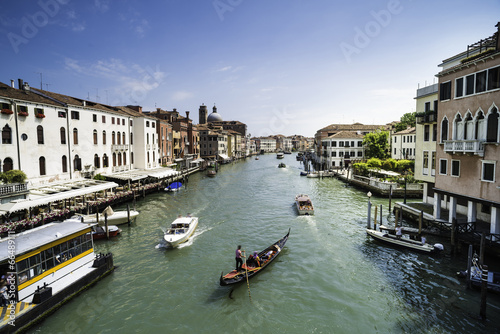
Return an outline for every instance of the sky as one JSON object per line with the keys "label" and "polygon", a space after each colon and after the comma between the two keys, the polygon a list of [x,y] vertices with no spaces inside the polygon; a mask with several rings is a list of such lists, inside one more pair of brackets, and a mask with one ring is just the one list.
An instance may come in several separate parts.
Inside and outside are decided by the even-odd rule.
{"label": "sky", "polygon": [[7,84],[12,80],[22,79],[34,87],[110,105],[140,105],[145,110],[171,110],[175,107],[184,117],[189,110],[194,124],[198,123],[199,105],[215,106],[224,120],[244,122],[251,136],[265,136],[274,134],[314,136],[316,131],[331,124],[386,124],[400,119],[403,114],[415,111],[416,89],[438,82],[436,76],[442,60],[466,50],[468,45],[493,35],[500,20],[500,0],[481,0],[474,2],[459,0],[350,0],[169,0],[155,1],[129,0],[117,1],[105,0],[83,1],[72,0],[0,1],[0,81]]}

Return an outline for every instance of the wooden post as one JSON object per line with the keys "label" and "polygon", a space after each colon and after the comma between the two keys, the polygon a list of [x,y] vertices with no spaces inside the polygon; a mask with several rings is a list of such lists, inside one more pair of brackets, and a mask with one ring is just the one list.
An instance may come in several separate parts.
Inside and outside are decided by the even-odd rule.
{"label": "wooden post", "polygon": [[456,228],[456,218],[454,218],[452,219],[451,234],[451,243],[452,251],[455,252],[456,250],[455,238],[456,238],[455,234]]}
{"label": "wooden post", "polygon": [[131,205],[127,204],[127,217],[128,225],[129,227],[131,223],[130,216],[130,206]]}
{"label": "wooden post", "polygon": [[376,230],[377,226],[377,211],[378,207],[376,206],[375,207],[374,223],[374,230]]}
{"label": "wooden post", "polygon": [[99,224],[99,213],[97,209],[96,214],[96,223]]}
{"label": "wooden post", "polygon": [[368,204],[368,209],[367,224],[367,228],[370,229],[371,227],[371,202],[369,199]]}
{"label": "wooden post", "polygon": [[469,289],[471,286],[471,279],[470,281],[472,264],[473,250],[473,245],[471,244],[469,245],[468,256],[467,266],[466,277],[466,284]]}
{"label": "wooden post", "polygon": [[480,251],[479,258],[479,264],[482,265],[484,264],[484,259],[485,241],[485,232],[482,232],[481,237]]}
{"label": "wooden post", "polygon": [[106,210],[104,213],[105,228],[106,234],[106,238],[109,239],[109,235],[108,222],[107,215],[108,217]]}
{"label": "wooden post", "polygon": [[419,217],[419,225],[418,230],[418,234],[420,237],[422,232],[423,216],[423,210],[421,210]]}
{"label": "wooden post", "polygon": [[399,226],[398,225],[398,215],[399,211],[398,213],[399,210],[396,208],[394,208],[395,212],[395,227]]}
{"label": "wooden post", "polygon": [[390,214],[391,211],[391,207],[392,191],[392,185],[390,185],[389,194],[389,201],[388,208]]}
{"label": "wooden post", "polygon": [[136,193],[134,188],[133,193],[133,207],[135,211],[136,209]]}
{"label": "wooden post", "polygon": [[382,225],[382,216],[383,218],[382,213],[382,203],[380,206],[380,218],[379,225]]}
{"label": "wooden post", "polygon": [[483,264],[482,269],[482,274],[481,281],[482,279],[481,290],[481,295],[480,312],[480,316],[482,320],[486,320],[486,304],[487,294],[488,274],[488,266]]}
{"label": "wooden post", "polygon": [[89,215],[90,213],[90,204],[88,201],[86,204],[86,214]]}

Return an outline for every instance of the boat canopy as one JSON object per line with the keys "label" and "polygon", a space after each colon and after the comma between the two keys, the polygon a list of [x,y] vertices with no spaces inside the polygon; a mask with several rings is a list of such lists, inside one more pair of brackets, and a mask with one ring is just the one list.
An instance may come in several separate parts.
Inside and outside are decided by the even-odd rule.
{"label": "boat canopy", "polygon": [[25,231],[25,232],[15,234],[15,237],[11,238],[6,238],[0,239],[0,262],[8,259],[11,252],[8,247],[12,247],[12,240],[15,242],[15,256],[17,257],[32,250],[43,246],[57,240],[61,240],[66,237],[79,232],[87,230],[90,231],[90,226],[74,220],[70,220],[62,222],[51,223]]}

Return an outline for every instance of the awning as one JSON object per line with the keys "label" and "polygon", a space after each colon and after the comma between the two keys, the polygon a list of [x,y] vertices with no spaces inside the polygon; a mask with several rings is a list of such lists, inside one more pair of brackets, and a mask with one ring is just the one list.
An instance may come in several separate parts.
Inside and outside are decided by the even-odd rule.
{"label": "awning", "polygon": [[150,170],[148,176],[153,177],[159,179],[161,179],[173,176],[180,174],[181,173],[177,171],[169,168],[162,168],[160,169]]}
{"label": "awning", "polygon": [[200,163],[206,161],[204,159],[201,158],[191,161],[192,164]]}
{"label": "awning", "polygon": [[24,199],[16,200],[0,205],[0,213],[9,213],[24,210],[31,208],[36,207],[63,200],[114,188],[118,186],[115,182],[111,182],[96,180],[84,180],[80,181],[50,185],[46,185],[30,189],[29,199]]}

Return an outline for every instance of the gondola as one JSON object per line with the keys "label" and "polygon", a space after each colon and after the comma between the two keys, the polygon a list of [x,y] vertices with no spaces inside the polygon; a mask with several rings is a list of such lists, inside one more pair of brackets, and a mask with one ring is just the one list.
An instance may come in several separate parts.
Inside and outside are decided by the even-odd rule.
{"label": "gondola", "polygon": [[[262,251],[258,255],[261,260],[261,267],[254,267],[250,266],[246,267],[246,262],[243,266],[241,271],[234,270],[225,275],[221,272],[220,283],[221,286],[225,286],[234,284],[245,281],[248,274],[248,279],[256,275],[268,266],[281,252],[283,248],[289,237],[290,228],[288,232],[284,237]],[[270,256],[266,258],[266,254],[271,252]]]}

